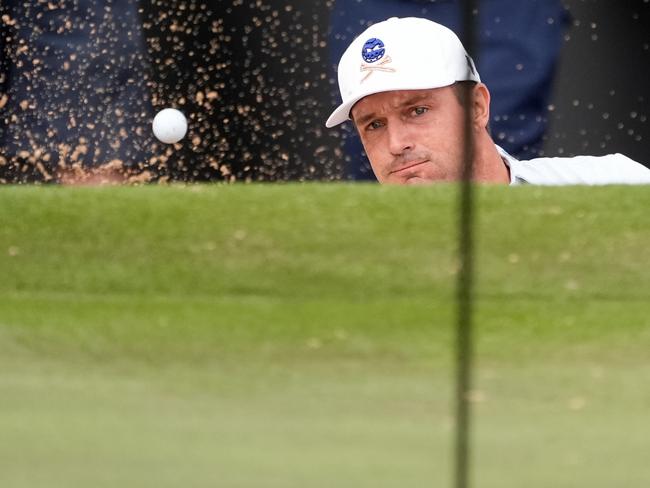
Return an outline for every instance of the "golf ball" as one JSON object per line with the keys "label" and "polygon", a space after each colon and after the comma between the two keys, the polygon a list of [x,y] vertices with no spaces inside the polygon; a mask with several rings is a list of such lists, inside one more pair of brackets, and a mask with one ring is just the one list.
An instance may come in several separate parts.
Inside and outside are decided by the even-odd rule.
{"label": "golf ball", "polygon": [[152,127],[154,135],[162,142],[168,144],[172,144],[180,141],[185,136],[188,127],[186,117],[179,110],[171,108],[166,108],[157,113],[153,120]]}

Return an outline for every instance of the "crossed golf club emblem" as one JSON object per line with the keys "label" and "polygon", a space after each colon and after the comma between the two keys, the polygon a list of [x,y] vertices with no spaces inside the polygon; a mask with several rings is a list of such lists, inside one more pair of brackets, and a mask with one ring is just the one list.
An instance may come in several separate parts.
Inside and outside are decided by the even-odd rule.
{"label": "crossed golf club emblem", "polygon": [[362,63],[360,69],[361,72],[367,72],[365,76],[362,78],[361,83],[367,80],[372,74],[372,73],[377,71],[382,72],[396,72],[396,69],[385,65],[392,62],[391,56],[386,56],[381,62],[376,65],[373,65]]}

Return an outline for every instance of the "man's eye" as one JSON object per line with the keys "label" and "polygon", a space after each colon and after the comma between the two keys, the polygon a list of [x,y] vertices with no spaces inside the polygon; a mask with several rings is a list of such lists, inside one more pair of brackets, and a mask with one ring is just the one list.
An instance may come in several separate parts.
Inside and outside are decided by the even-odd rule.
{"label": "man's eye", "polygon": [[418,115],[422,115],[428,111],[428,108],[426,107],[415,107],[412,111],[413,115],[420,116]]}
{"label": "man's eye", "polygon": [[381,128],[383,125],[380,121],[376,120],[367,125],[367,130],[375,130]]}

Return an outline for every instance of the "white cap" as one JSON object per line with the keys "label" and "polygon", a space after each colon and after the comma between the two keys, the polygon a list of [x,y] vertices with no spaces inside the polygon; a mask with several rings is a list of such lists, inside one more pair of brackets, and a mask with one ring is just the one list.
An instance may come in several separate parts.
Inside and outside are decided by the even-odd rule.
{"label": "white cap", "polygon": [[454,32],[440,24],[424,19],[412,18],[392,18],[373,25],[353,41],[341,58],[338,68],[338,81],[342,99],[342,103],[331,115],[326,123],[326,127],[332,127],[348,120],[351,109],[359,100],[371,94],[396,90],[408,90],[429,89],[449,86],[458,81],[471,81],[480,82],[480,77],[472,61]]}

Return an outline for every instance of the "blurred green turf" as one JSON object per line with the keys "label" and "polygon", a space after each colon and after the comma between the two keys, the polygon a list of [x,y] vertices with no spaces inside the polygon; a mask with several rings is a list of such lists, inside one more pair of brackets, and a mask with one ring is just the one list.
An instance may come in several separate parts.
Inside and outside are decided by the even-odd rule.
{"label": "blurred green turf", "polygon": [[[454,295],[456,264],[456,190],[452,185],[423,188],[307,184],[277,185],[112,188],[2,187],[0,195],[0,487],[408,487],[451,486]],[[650,257],[649,192],[643,187],[565,188],[481,188],[477,196],[477,356],[473,477],[478,488],[650,486],[647,441],[650,436]]]}

